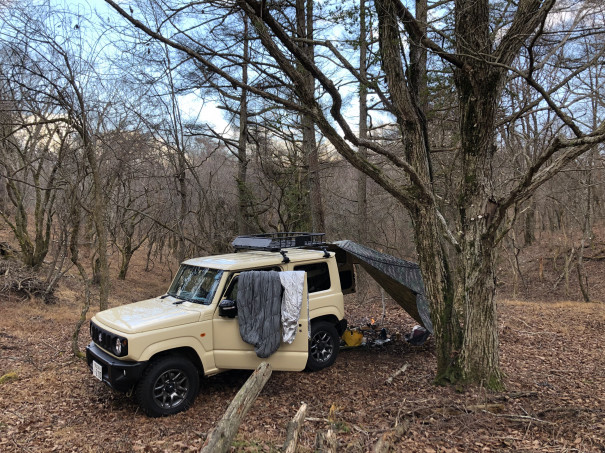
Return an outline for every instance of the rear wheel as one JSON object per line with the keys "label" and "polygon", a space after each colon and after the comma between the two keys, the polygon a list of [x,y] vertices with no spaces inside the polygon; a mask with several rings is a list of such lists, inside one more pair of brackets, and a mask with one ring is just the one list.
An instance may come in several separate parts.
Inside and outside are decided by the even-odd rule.
{"label": "rear wheel", "polygon": [[306,369],[312,371],[317,371],[330,366],[334,363],[338,354],[340,342],[339,336],[334,324],[326,321],[319,321],[311,324],[311,338],[309,344],[308,359]]}
{"label": "rear wheel", "polygon": [[194,401],[199,389],[199,376],[197,368],[184,356],[165,356],[157,359],[148,366],[136,388],[135,395],[138,404],[149,417],[158,417],[172,415],[188,409]]}

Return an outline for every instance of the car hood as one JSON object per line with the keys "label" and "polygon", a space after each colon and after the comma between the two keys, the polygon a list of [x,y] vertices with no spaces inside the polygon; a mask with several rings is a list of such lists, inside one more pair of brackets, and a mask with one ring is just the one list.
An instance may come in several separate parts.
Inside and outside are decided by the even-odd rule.
{"label": "car hood", "polygon": [[158,297],[109,309],[96,314],[95,319],[109,328],[125,333],[138,333],[177,326],[198,321],[203,311],[208,310],[207,306],[186,302],[174,306],[174,302],[178,300],[172,297],[162,299]]}

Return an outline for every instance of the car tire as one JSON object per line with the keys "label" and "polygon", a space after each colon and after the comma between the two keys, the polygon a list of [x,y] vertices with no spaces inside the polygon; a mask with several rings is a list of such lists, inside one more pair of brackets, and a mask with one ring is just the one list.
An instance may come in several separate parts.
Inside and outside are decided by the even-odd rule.
{"label": "car tire", "polygon": [[335,361],[339,351],[340,343],[340,338],[334,324],[326,321],[311,322],[311,337],[309,343],[308,360],[305,368],[310,371],[317,371],[331,366]]}
{"label": "car tire", "polygon": [[179,355],[173,356],[162,356],[151,362],[146,369],[135,390],[135,399],[143,411],[150,417],[159,417],[172,415],[187,410],[195,400],[199,389],[199,374],[197,368],[186,357]]}

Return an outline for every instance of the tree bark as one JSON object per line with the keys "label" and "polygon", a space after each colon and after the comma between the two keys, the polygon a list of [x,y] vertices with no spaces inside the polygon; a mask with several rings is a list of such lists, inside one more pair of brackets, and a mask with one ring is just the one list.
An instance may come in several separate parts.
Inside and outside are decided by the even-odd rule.
{"label": "tree bark", "polygon": [[79,211],[79,206],[80,200],[76,197],[72,197],[72,204],[70,207],[70,220],[72,224],[71,235],[69,242],[70,260],[77,268],[85,288],[85,296],[79,320],[77,322],[72,335],[72,351],[74,355],[79,358],[84,358],[85,356],[79,349],[78,343],[80,330],[82,326],[86,321],[86,316],[89,310],[91,297],[90,286],[89,280],[85,270],[79,260],[79,248],[78,244],[81,221]]}
{"label": "tree bark", "polygon": [[[493,244],[483,244],[479,237],[474,241],[466,241],[463,252],[464,284],[464,331],[461,357],[463,377],[464,381],[477,383],[488,388],[496,390],[502,389],[502,375],[499,362],[497,311],[495,300],[495,278],[493,265],[494,259]],[[483,250],[476,250],[479,243]]]}
{"label": "tree bark", "polygon": [[[364,245],[368,240],[367,196],[367,176],[364,172],[358,171],[357,178],[357,242]],[[360,0],[360,28],[359,32],[360,36],[359,51],[360,56],[359,61],[359,70],[360,78],[367,79],[367,50],[368,45],[367,38],[366,11],[366,0]],[[367,107],[368,87],[362,83],[360,84],[359,105],[359,138],[365,141],[368,137],[367,115],[368,117]],[[365,160],[367,157],[367,148],[362,145],[358,147],[358,152],[361,158]]]}
{"label": "tree bark", "polygon": [[584,183],[586,186],[586,201],[585,208],[582,231],[582,238],[578,252],[577,265],[578,281],[583,300],[586,302],[590,302],[590,298],[588,286],[588,280],[584,270],[584,263],[583,259],[584,253],[584,249],[587,243],[590,244],[592,233],[592,208],[593,186],[592,175],[594,163],[594,152],[590,152],[587,161],[587,167],[585,171]]}
{"label": "tree bark", "polygon": [[[309,203],[311,210],[311,227],[313,232],[325,232],[325,220],[321,190],[319,154],[315,132],[315,125],[313,117],[307,113],[302,113],[301,118],[303,155],[307,158],[309,191]],[[297,35],[306,40],[300,44],[309,61],[314,61],[314,45],[309,41],[313,40],[313,0],[296,0]],[[299,65],[299,70],[303,73],[305,97],[313,98],[315,94],[315,78],[303,67]]]}
{"label": "tree bark", "polygon": [[461,377],[459,354],[462,342],[462,333],[455,304],[455,298],[456,292],[446,255],[439,240],[439,228],[436,222],[437,214],[430,209],[420,206],[412,214],[414,226],[417,252],[419,257],[419,262],[430,307],[436,345],[437,367],[436,383],[442,384],[458,382]]}
{"label": "tree bark", "polygon": [[454,81],[457,89],[460,113],[460,141],[463,173],[461,177],[458,204],[460,228],[462,233],[459,277],[462,283],[462,299],[464,332],[461,354],[462,380],[479,383],[496,390],[502,387],[499,361],[497,316],[495,300],[494,265],[497,229],[501,220],[494,217],[488,208],[495,195],[490,192],[491,160],[494,153],[495,113],[501,88],[502,72],[485,60],[477,61],[474,55],[488,55],[492,52],[489,25],[489,6],[487,1],[458,0],[455,18],[456,22],[457,50],[466,65],[454,70]]}
{"label": "tree bark", "polygon": [[288,423],[286,435],[286,439],[282,448],[283,453],[295,453],[299,434],[303,426],[306,414],[307,404],[303,403],[297,412],[294,418]]}
{"label": "tree bark", "polygon": [[85,141],[85,151],[87,159],[91,169],[93,184],[93,205],[92,214],[95,230],[97,237],[97,243],[99,290],[99,307],[101,311],[108,308],[109,288],[109,264],[107,255],[108,239],[107,225],[105,217],[106,211],[106,207],[105,196],[103,192],[99,167],[95,149],[89,139]]}
{"label": "tree bark", "polygon": [[185,231],[185,219],[188,213],[188,197],[186,175],[186,171],[187,167],[186,163],[185,150],[183,149],[177,144],[177,180],[179,199],[179,221],[177,230],[178,232],[176,252],[177,261],[181,262],[186,258]]}
{"label": "tree bark", "polygon": [[535,226],[536,204],[534,200],[531,200],[526,210],[524,218],[524,245],[529,246],[533,244],[535,240]]}
{"label": "tree bark", "polygon": [[[250,210],[250,195],[247,183],[247,173],[248,163],[247,146],[248,124],[248,104],[247,102],[248,92],[246,88],[242,86],[240,97],[238,151],[237,150],[238,166],[237,186],[239,207],[237,219],[238,233],[244,235],[250,233],[249,208]],[[244,26],[243,47],[242,83],[248,85],[249,34],[249,21],[247,16],[243,15]]]}
{"label": "tree bark", "polygon": [[120,264],[120,268],[118,276],[118,279],[125,280],[128,272],[129,264],[134,253],[130,244],[131,240],[127,240],[127,243],[122,251],[122,255]]}
{"label": "tree bark", "polygon": [[[437,207],[428,194],[419,191],[408,203],[408,209],[412,218],[420,267],[429,301],[437,351],[437,383],[456,382],[460,377],[458,354],[461,343],[461,332],[458,318],[454,303],[454,284],[445,251],[442,246]],[[396,19],[395,4],[390,0],[377,1],[379,24],[381,58],[389,89],[403,140],[405,154],[421,185],[428,190],[432,182],[426,131],[421,112],[414,98],[414,94],[403,87],[404,72],[401,66],[401,50],[398,39],[398,23]]]}

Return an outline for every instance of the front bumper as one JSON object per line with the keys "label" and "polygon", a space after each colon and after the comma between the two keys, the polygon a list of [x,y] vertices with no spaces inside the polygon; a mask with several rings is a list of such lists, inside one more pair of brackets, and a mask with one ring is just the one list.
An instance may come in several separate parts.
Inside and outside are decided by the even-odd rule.
{"label": "front bumper", "polygon": [[102,365],[102,381],[115,390],[123,392],[127,392],[138,382],[148,361],[140,362],[134,362],[122,361],[110,355],[97,346],[93,341],[86,347],[86,356],[89,369],[92,371],[92,364],[93,360]]}

